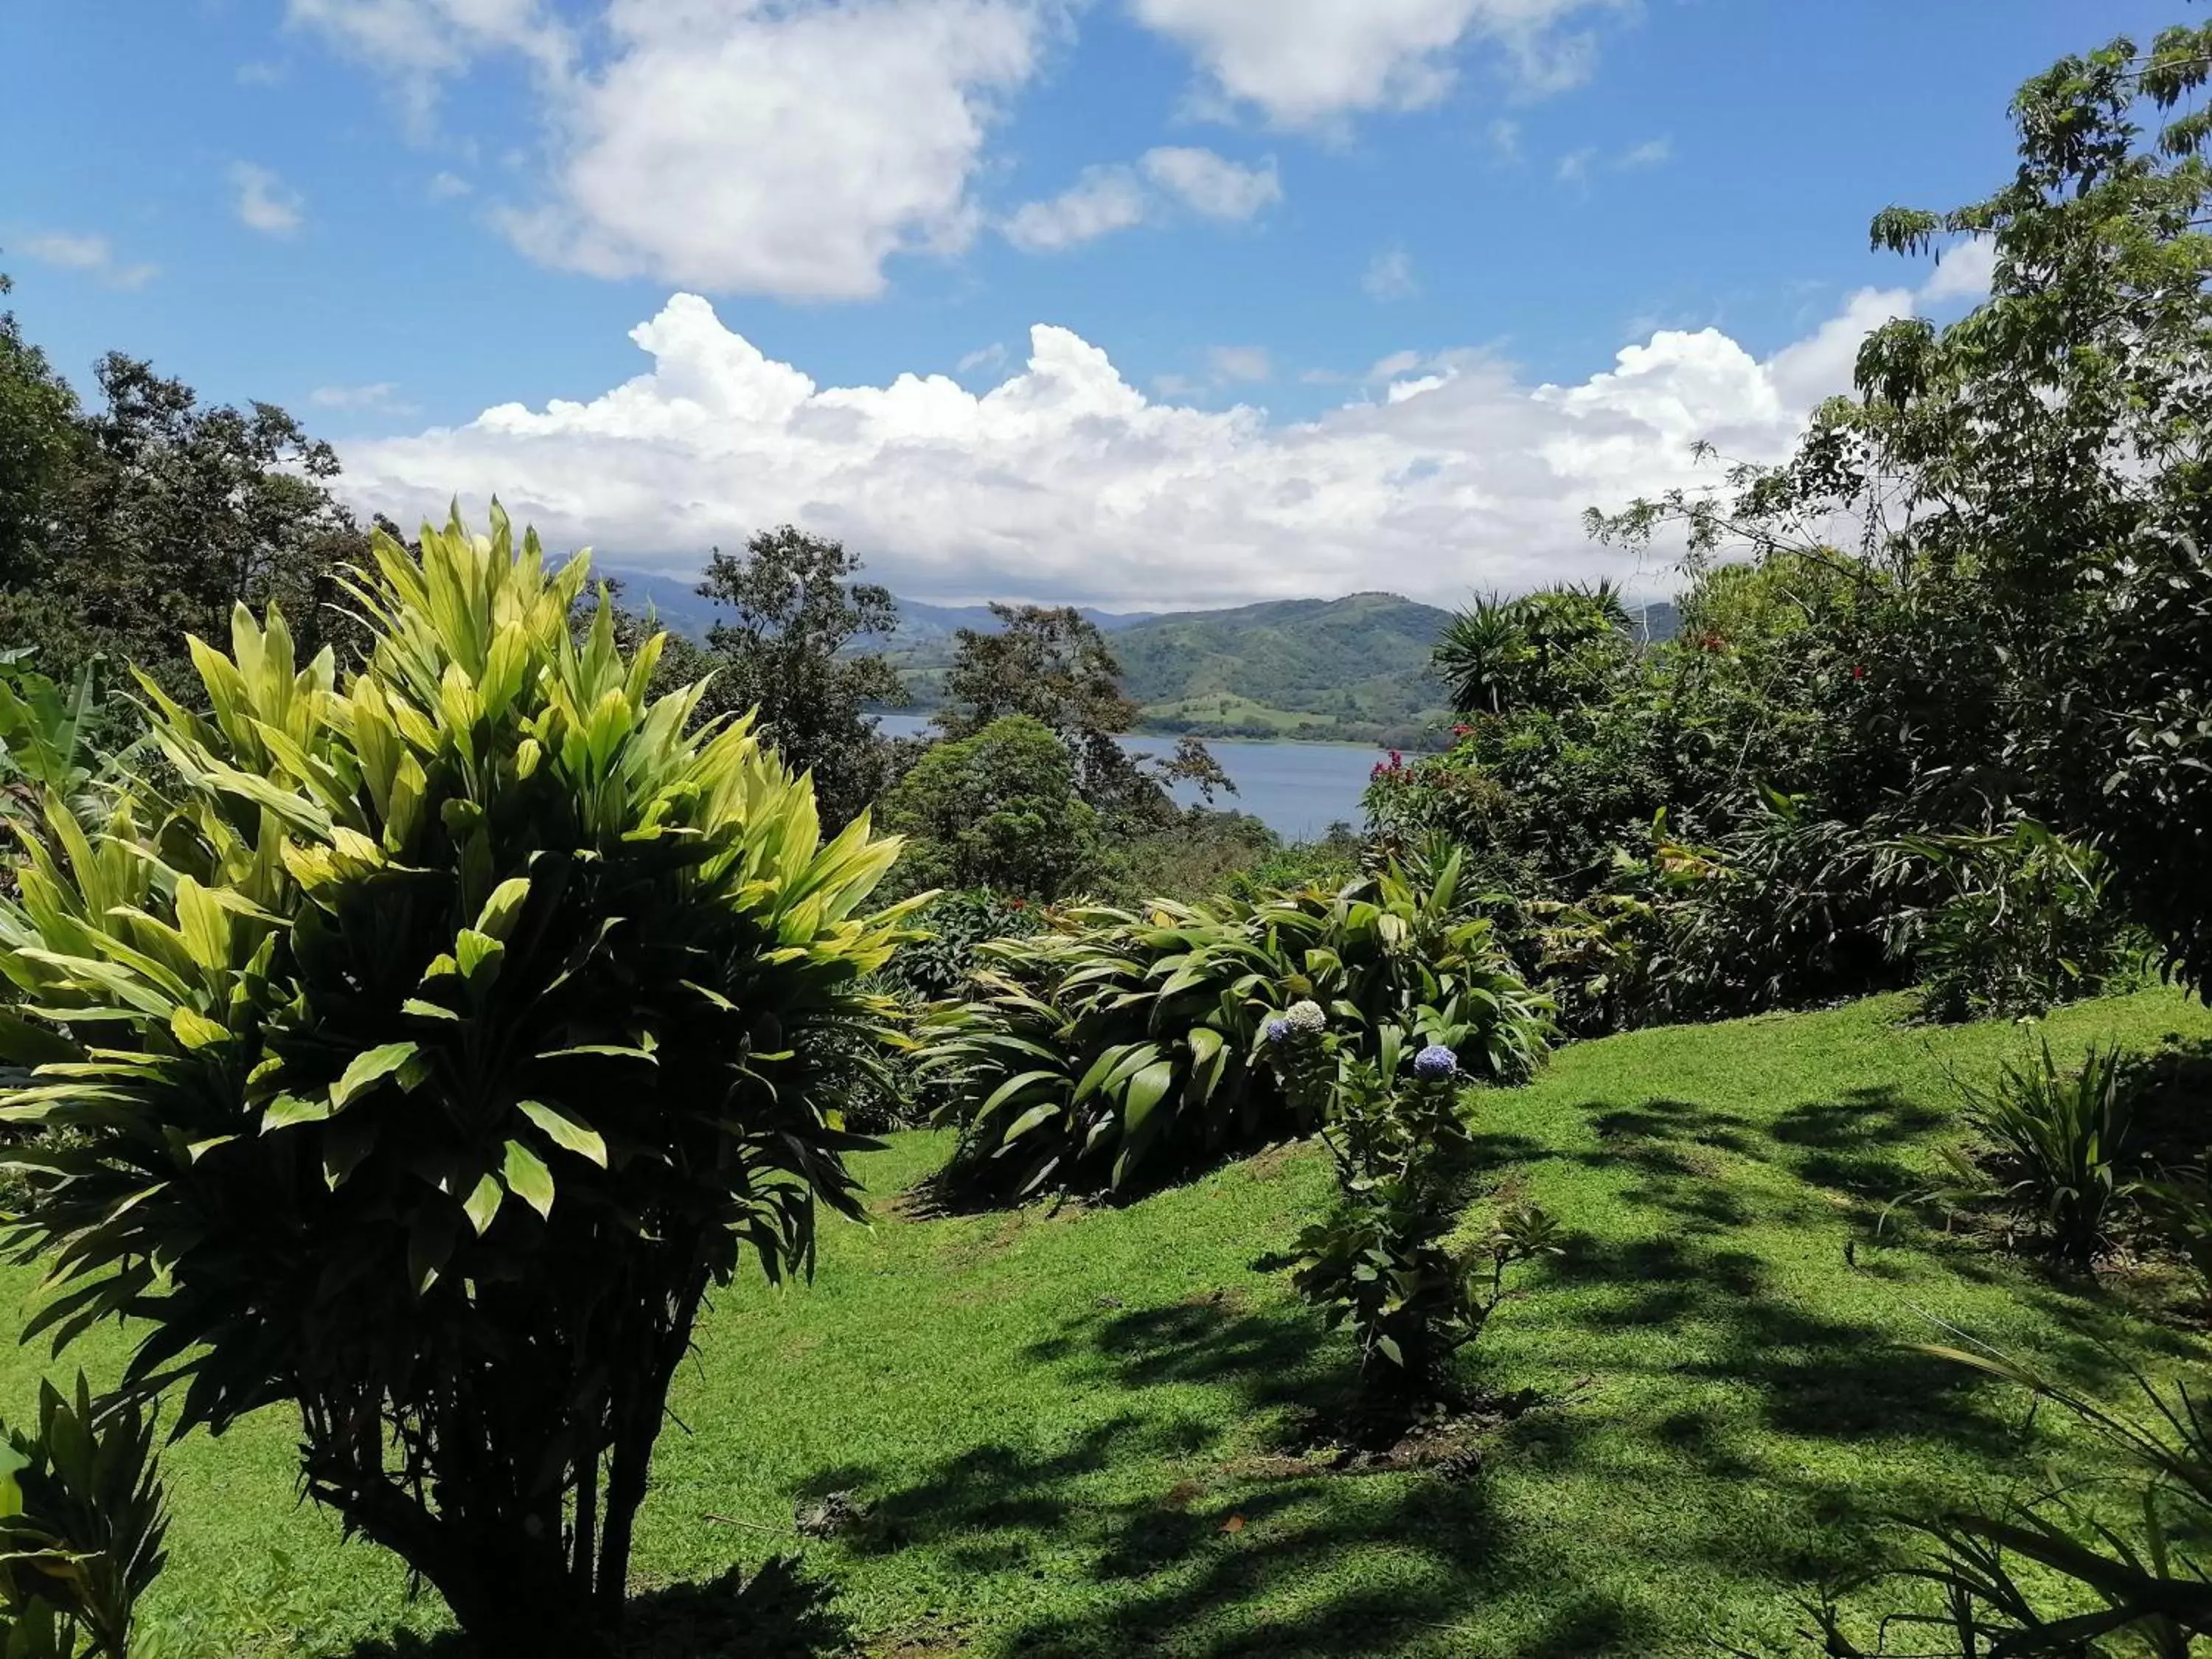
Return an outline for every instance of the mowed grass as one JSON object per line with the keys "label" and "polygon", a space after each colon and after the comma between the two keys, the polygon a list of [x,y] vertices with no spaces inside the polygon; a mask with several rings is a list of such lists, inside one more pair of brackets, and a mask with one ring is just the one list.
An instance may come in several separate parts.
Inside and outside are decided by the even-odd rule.
{"label": "mowed grass", "polygon": [[[1954,1326],[2078,1381],[2113,1385],[2126,1362],[2162,1375],[2203,1359],[2197,1340],[2131,1314],[2122,1298],[1967,1239],[1875,1227],[1887,1200],[1932,1178],[1954,1126],[1955,1079],[1980,1079],[2031,1039],[2016,1027],[1911,1028],[1898,998],[1825,1012],[1634,1034],[1563,1050],[1534,1087],[1480,1097],[1480,1127],[1492,1172],[1561,1217],[1572,1244],[1496,1317],[1475,1364],[1486,1385],[1559,1397],[1499,1431],[1475,1476],[1304,1474],[1272,1452],[1288,1425],[1345,1386],[1350,1346],[1292,1300],[1273,1255],[1329,1200],[1327,1164],[1313,1146],[1282,1148],[1127,1206],[909,1219],[897,1196],[942,1158],[944,1137],[907,1133],[866,1161],[875,1224],[830,1224],[815,1283],[779,1292],[749,1284],[718,1299],[677,1389],[638,1541],[637,1571],[647,1585],[695,1580],[800,1549],[866,1651],[887,1655],[1655,1655],[1786,1638],[1805,1583],[1866,1563],[1891,1511],[1936,1497],[2002,1496],[2081,1449],[2068,1425],[1911,1346]],[[398,1565],[293,1499],[293,1425],[273,1412],[215,1443],[195,1437],[169,1454],[174,1556],[153,1611],[176,1654],[365,1655],[442,1627],[434,1601],[408,1604]],[[2166,1034],[2212,1035],[2203,1007],[2155,991],[2063,1011],[2045,1029],[2065,1059],[2098,1038],[2147,1048]],[[860,1532],[824,1542],[790,1535],[793,1504],[848,1491],[873,1506]],[[46,1356],[43,1346],[8,1355],[0,1406],[21,1412]],[[119,1340],[83,1352],[112,1370]]]}

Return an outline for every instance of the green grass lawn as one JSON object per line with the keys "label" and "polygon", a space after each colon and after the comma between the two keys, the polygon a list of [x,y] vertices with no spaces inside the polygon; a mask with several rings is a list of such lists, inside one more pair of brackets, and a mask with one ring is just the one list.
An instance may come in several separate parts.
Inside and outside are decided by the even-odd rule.
{"label": "green grass lawn", "polygon": [[[830,1224],[816,1283],[780,1293],[750,1285],[719,1299],[678,1386],[638,1542],[642,1578],[691,1581],[800,1547],[866,1650],[887,1655],[1640,1655],[1709,1652],[1706,1636],[1782,1638],[1802,1580],[1864,1560],[1883,1512],[1929,1494],[2000,1494],[2073,1445],[2053,1415],[1910,1348],[1946,1321],[2077,1380],[2112,1382],[2124,1359],[2160,1371],[2203,1358],[2196,1340],[2129,1313],[2121,1300],[1964,1238],[1873,1231],[1883,1203],[1934,1174],[1960,1077],[1984,1078],[2027,1039],[2015,1027],[1908,1028],[1897,998],[1820,1012],[1639,1033],[1565,1049],[1534,1087],[1483,1097],[1480,1129],[1497,1171],[1564,1219],[1572,1246],[1497,1316],[1479,1352],[1485,1382],[1570,1395],[1503,1429],[1474,1479],[1287,1473],[1267,1452],[1287,1423],[1343,1386],[1351,1357],[1261,1264],[1328,1202],[1327,1167],[1310,1146],[1273,1152],[1124,1208],[905,1219],[896,1196],[943,1157],[943,1136],[908,1133],[866,1162],[876,1224]],[[294,1501],[292,1425],[273,1413],[216,1443],[194,1437],[169,1454],[174,1552],[154,1610],[176,1654],[366,1655],[441,1624],[390,1561]],[[2092,1039],[2212,1035],[2212,1016],[2172,993],[2155,992],[2068,1009],[2047,1023],[2054,1047],[2070,1060]],[[787,1537],[794,1502],[850,1490],[874,1505],[862,1532],[826,1543]],[[0,1376],[0,1406],[23,1410],[46,1352],[13,1350]],[[85,1352],[112,1370],[115,1343]]]}

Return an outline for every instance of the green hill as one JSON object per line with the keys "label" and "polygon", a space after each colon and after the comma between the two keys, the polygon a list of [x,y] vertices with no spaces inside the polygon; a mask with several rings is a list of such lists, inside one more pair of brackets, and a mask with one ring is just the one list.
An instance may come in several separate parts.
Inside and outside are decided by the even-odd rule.
{"label": "green hill", "polygon": [[1231,735],[1249,732],[1341,737],[1410,743],[1425,728],[1447,719],[1443,696],[1428,672],[1430,653],[1449,613],[1389,593],[1364,592],[1341,599],[1267,602],[1230,610],[1164,616],[1123,630],[1113,638],[1130,693],[1144,708],[1147,723],[1161,728]]}
{"label": "green hill", "polygon": [[[2081,1473],[2081,1435],[2069,1421],[1908,1345],[1944,1338],[1940,1319],[2117,1399],[2133,1364],[2163,1377],[2202,1367],[2203,1344],[2095,1285],[1885,1208],[1943,1174],[1960,1080],[1983,1082],[2027,1041],[2014,1026],[1905,1027],[1903,998],[1823,1012],[1639,1032],[1565,1048],[1534,1085],[1475,1096],[1491,1175],[1562,1218],[1570,1248],[1503,1309],[1475,1352],[1488,1387],[1534,1389],[1543,1405],[1486,1437],[1476,1472],[1339,1474],[1295,1443],[1299,1415],[1340,1396],[1354,1351],[1292,1296],[1279,1256],[1331,1200],[1327,1161],[1312,1144],[1286,1146],[1137,1202],[935,1217],[901,1196],[948,1152],[951,1132],[902,1133],[861,1161],[872,1226],[824,1217],[819,1277],[774,1291],[746,1278],[712,1300],[677,1387],[638,1532],[640,1587],[694,1583],[801,1548],[866,1654],[1080,1659],[1498,1656],[1585,1659],[1784,1650],[1809,1583],[1867,1565],[1893,1510]],[[176,1525],[147,1620],[174,1659],[326,1659],[456,1651],[401,1635],[443,1626],[435,1594],[410,1601],[398,1564],[296,1497],[296,1420],[271,1407],[215,1442],[196,1432],[164,1455]],[[2060,1010],[2042,1028],[2068,1064],[2094,1039],[2148,1048],[2166,1032],[2212,1033],[2202,1004],[2165,989]],[[43,1344],[0,1346],[0,1411],[21,1421],[40,1374],[113,1376],[125,1335],[103,1325],[60,1363]],[[853,1536],[799,1540],[793,1511],[838,1490],[871,1507]],[[0,1285],[22,1308],[41,1269],[7,1265]],[[783,1651],[750,1636],[745,1646],[673,1645],[653,1652]],[[639,1600],[676,1612],[678,1591]]]}
{"label": "green hill", "polygon": [[[1147,730],[1218,737],[1297,738],[1420,747],[1433,744],[1450,718],[1443,694],[1429,672],[1430,654],[1451,613],[1386,592],[1364,592],[1338,599],[1271,601],[1222,610],[1157,614],[1083,611],[1109,637]],[[987,606],[944,606],[900,598],[901,628],[890,639],[856,641],[854,649],[884,650],[904,676],[915,709],[934,708],[961,629],[994,629]],[[715,617],[715,607],[696,597],[688,581],[619,571],[628,603],[653,609],[669,626],[702,640]],[[1678,623],[1674,605],[1663,602],[1649,607],[1642,623],[1653,641],[1671,638]]]}
{"label": "green hill", "polygon": [[[1440,690],[1427,674],[1430,652],[1449,613],[1393,594],[1365,592],[1340,599],[1266,602],[1228,610],[1174,613],[1138,620],[1121,618],[1109,633],[1130,696],[1141,705],[1146,728],[1218,736],[1273,736],[1416,744],[1448,717]],[[893,641],[893,651],[919,706],[933,706],[954,641],[943,634]]]}

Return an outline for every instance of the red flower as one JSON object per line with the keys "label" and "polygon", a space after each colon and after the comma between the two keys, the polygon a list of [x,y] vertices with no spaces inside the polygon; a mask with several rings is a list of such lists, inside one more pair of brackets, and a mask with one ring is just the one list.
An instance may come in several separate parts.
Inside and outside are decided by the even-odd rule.
{"label": "red flower", "polygon": [[1008,900],[1009,908],[1018,911],[1026,909],[1028,902],[1024,898],[1018,897]]}
{"label": "red flower", "polygon": [[1453,736],[1456,738],[1464,738],[1472,733],[1473,727],[1467,724],[1456,724],[1451,728]]}
{"label": "red flower", "polygon": [[1854,665],[1852,669],[1852,678],[1856,680],[1863,680],[1865,676],[1865,671],[1863,665]]}
{"label": "red flower", "polygon": [[1390,769],[1394,770],[1401,769],[1403,764],[1402,757],[1401,752],[1394,749],[1389,751],[1389,763]]}

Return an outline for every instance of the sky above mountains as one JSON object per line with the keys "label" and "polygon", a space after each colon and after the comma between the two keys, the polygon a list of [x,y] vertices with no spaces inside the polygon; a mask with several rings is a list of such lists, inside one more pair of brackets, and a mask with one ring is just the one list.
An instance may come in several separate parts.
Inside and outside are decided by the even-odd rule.
{"label": "sky above mountains", "polygon": [[1818,398],[1844,387],[1857,339],[1889,315],[1956,315],[1987,283],[1984,249],[1909,263],[1867,252],[1866,221],[1890,202],[1946,207],[1984,193],[2009,170],[2008,94],[2056,56],[2176,19],[2179,0],[1869,0],[1814,8],[1784,0],[14,0],[1,10],[1,255],[25,329],[82,387],[102,349],[143,354],[217,399],[282,402],[338,444],[349,499],[405,519],[499,496],[558,544],[592,543],[613,562],[681,574],[757,526],[787,520],[846,539],[896,592],[957,603],[988,594],[1156,610],[1383,587],[1448,604],[1474,590],[1607,574],[1649,595],[1674,586],[1664,560],[1590,546],[1580,513],[1687,481],[1696,440],[1748,459],[1779,456]]}

